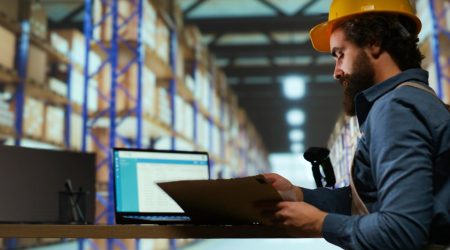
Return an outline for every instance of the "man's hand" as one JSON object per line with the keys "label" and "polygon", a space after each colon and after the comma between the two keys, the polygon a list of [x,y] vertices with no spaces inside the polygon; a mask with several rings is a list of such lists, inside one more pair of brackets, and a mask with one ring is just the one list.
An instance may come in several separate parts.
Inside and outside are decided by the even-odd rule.
{"label": "man's hand", "polygon": [[295,227],[295,230],[290,230],[294,237],[297,231],[299,236],[304,236],[306,232],[306,234],[313,237],[322,237],[322,229],[324,220],[327,214],[326,213],[307,203],[303,202],[293,202],[285,201],[277,204],[277,208],[280,209],[274,213],[274,220],[273,218],[274,225],[280,225],[292,227]]}
{"label": "man's hand", "polygon": [[302,237],[306,235],[313,237],[322,237],[322,226],[327,213],[326,213],[307,203],[303,202],[303,193],[301,189],[295,186],[287,179],[277,174],[271,173],[263,174],[266,179],[280,194],[285,201],[277,203],[269,202],[264,202],[257,204],[263,216],[274,225],[278,225],[290,227],[288,231],[292,236]]}
{"label": "man's hand", "polygon": [[284,201],[303,201],[303,193],[300,188],[293,185],[290,181],[279,175],[274,173],[267,173],[263,174],[266,179],[280,194]]}

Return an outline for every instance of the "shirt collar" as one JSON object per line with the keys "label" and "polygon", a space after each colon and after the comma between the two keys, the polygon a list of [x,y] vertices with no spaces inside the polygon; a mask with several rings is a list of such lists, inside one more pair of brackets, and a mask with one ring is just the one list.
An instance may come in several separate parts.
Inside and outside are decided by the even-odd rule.
{"label": "shirt collar", "polygon": [[402,72],[386,80],[367,89],[360,93],[355,97],[356,113],[359,125],[362,125],[367,117],[368,114],[374,102],[382,96],[394,89],[395,87],[404,82],[411,81],[418,81],[424,83],[428,85],[428,72],[422,69],[418,68],[409,69]]}

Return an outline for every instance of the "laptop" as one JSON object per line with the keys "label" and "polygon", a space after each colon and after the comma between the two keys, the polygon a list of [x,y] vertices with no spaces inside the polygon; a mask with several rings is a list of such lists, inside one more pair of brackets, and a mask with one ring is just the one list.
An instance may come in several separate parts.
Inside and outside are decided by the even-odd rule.
{"label": "laptop", "polygon": [[189,224],[193,223],[191,219],[176,202],[161,189],[156,183],[161,182],[184,180],[208,180],[210,176],[209,159],[208,154],[204,152],[173,151],[159,150],[135,149],[113,148],[114,162],[113,160],[114,173],[115,218],[117,224]]}

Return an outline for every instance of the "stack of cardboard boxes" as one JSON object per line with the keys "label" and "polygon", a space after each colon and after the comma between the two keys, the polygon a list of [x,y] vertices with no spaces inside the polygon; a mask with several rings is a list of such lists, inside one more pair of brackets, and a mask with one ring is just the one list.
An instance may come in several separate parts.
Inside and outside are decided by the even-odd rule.
{"label": "stack of cardboard boxes", "polygon": [[[0,44],[0,49],[3,53],[0,53],[0,71],[7,72],[12,72],[14,69],[15,47],[16,41],[16,37],[14,33],[4,27],[0,26],[0,36],[2,40]],[[0,101],[0,125],[9,129],[7,130],[12,130],[14,123],[14,115],[9,104],[1,98]]]}
{"label": "stack of cardboard boxes", "polygon": [[12,32],[4,27],[0,26],[0,36],[2,40],[0,44],[0,46],[2,53],[0,53],[0,68],[3,68],[9,70],[13,70],[14,68],[15,53],[16,39],[16,35]]}

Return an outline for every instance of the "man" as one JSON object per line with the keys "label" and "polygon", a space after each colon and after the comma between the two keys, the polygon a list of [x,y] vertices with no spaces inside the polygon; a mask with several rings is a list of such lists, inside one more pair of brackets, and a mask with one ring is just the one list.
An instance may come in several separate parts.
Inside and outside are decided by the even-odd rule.
{"label": "man", "polygon": [[275,224],[293,226],[301,232],[321,237],[334,244],[346,249],[421,249],[432,244],[448,245],[450,236],[450,183],[449,179],[450,157],[450,113],[443,104],[428,88],[428,73],[420,68],[423,57],[417,47],[417,36],[421,28],[420,20],[415,16],[408,0],[334,0],[330,8],[329,20],[313,28],[310,33],[313,46],[318,51],[331,53],[336,62],[334,77],[343,85],[345,97],[344,103],[346,114],[357,117],[361,133],[353,163],[350,187],[331,190],[325,188],[310,190],[293,186],[287,179],[275,174],[265,174],[266,179],[279,191],[286,201],[265,208]]}

